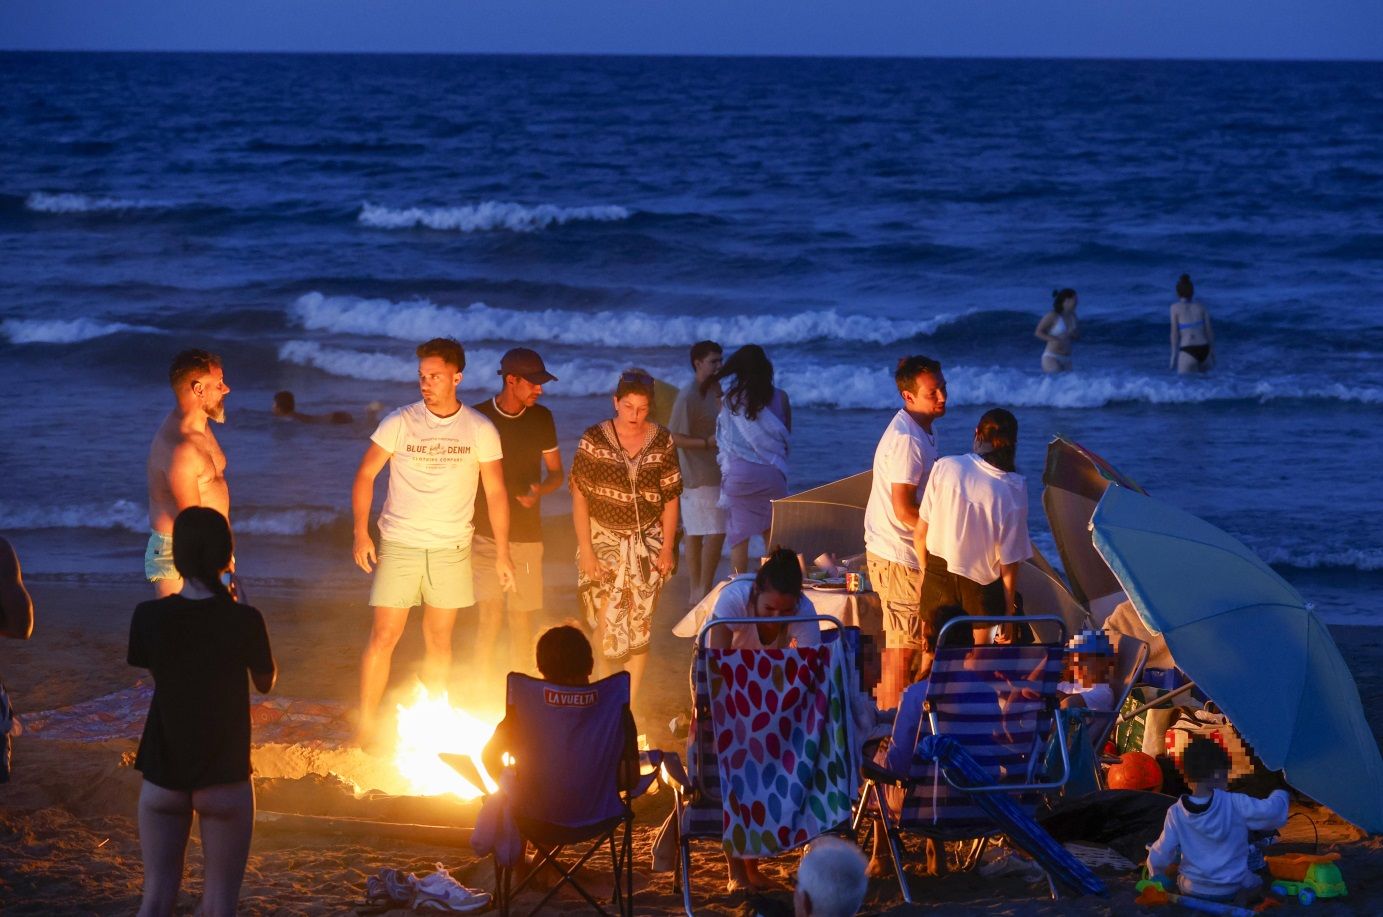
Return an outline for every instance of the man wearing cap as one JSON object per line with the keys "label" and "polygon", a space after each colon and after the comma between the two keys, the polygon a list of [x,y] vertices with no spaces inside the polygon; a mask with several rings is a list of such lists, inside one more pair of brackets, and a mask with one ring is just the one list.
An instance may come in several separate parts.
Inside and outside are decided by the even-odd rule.
{"label": "man wearing cap", "polygon": [[515,590],[507,593],[502,589],[494,564],[496,543],[490,529],[484,493],[478,495],[473,555],[478,619],[473,661],[477,675],[491,668],[507,672],[497,646],[501,626],[507,619],[512,651],[509,666],[525,669],[532,656],[533,613],[543,608],[543,547],[540,498],[562,486],[563,470],[552,413],[537,403],[545,384],[557,378],[547,371],[539,354],[528,348],[513,348],[501,360],[502,390],[494,397],[473,407],[491,421],[499,433],[503,453],[502,466],[509,504],[509,548],[515,571]]}

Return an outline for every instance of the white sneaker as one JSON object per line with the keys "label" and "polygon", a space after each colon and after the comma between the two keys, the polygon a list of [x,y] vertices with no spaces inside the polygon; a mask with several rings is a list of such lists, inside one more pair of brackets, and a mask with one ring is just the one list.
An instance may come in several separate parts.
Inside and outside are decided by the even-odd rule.
{"label": "white sneaker", "polygon": [[489,906],[491,898],[489,893],[466,888],[450,876],[448,871],[438,862],[436,872],[415,880],[412,907],[418,910],[433,910],[454,913],[465,913],[483,910]]}

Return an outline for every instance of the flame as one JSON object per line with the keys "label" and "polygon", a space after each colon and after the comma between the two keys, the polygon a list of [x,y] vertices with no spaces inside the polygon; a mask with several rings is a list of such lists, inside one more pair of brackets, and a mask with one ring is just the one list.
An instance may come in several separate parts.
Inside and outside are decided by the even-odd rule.
{"label": "flame", "polygon": [[398,705],[398,742],[393,762],[409,795],[431,796],[450,793],[466,800],[477,798],[483,794],[438,757],[439,753],[465,754],[473,758],[491,793],[497,788],[480,763],[481,751],[493,733],[495,721],[488,722],[466,711],[452,706],[445,691],[434,696],[420,682],[415,685],[410,702]]}

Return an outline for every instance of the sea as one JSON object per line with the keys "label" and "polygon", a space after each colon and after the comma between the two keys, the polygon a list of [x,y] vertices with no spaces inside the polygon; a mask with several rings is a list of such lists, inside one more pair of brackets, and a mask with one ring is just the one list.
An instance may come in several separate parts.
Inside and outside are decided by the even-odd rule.
{"label": "sea", "polygon": [[[545,390],[567,461],[583,428],[605,416],[618,371],[637,364],[678,385],[689,378],[688,345],[702,338],[764,345],[793,404],[792,489],[805,488],[868,468],[878,436],[900,403],[890,375],[898,357],[919,352],[943,361],[951,402],[937,428],[943,453],[965,452],[982,411],[1006,406],[1020,418],[1019,470],[1028,476],[1033,540],[1056,560],[1039,499],[1045,444],[1060,433],[1098,452],[1151,493],[1239,536],[1336,623],[1383,623],[1383,64],[1273,62],[2,53],[0,64],[0,531],[18,546],[30,577],[139,581],[146,530],[144,461],[151,436],[171,405],[165,370],[174,352],[197,345],[221,354],[231,391],[222,428],[242,570],[250,580],[364,588],[349,559],[349,489],[371,429],[364,406],[416,401],[414,345],[447,334],[467,347],[463,397],[474,404],[496,390],[498,357],[512,345],[537,347],[559,379]],[[1169,308],[1180,273],[1189,273],[1213,319],[1219,363],[1203,378],[1169,373]],[[1081,330],[1071,374],[1043,376],[1034,329],[1059,286],[1079,291]],[[304,412],[352,411],[352,425],[298,425],[271,417],[271,395],[291,389]]]}

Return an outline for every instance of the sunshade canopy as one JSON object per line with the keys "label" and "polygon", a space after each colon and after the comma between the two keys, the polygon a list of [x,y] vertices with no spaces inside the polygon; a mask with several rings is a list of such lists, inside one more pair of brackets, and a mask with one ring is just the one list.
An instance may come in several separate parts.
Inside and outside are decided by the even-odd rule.
{"label": "sunshade canopy", "polygon": [[805,555],[809,561],[825,551],[844,557],[864,552],[864,513],[868,503],[872,479],[871,470],[860,473],[773,501],[772,519],[769,546],[782,545]]}
{"label": "sunshade canopy", "polygon": [[1149,628],[1165,637],[1178,666],[1223,710],[1268,767],[1283,770],[1292,785],[1369,832],[1383,831],[1383,757],[1365,718],[1355,682],[1328,630],[1293,588],[1255,554],[1230,535],[1196,517],[1151,498],[1116,485],[1108,487],[1092,518],[1093,542]]}

